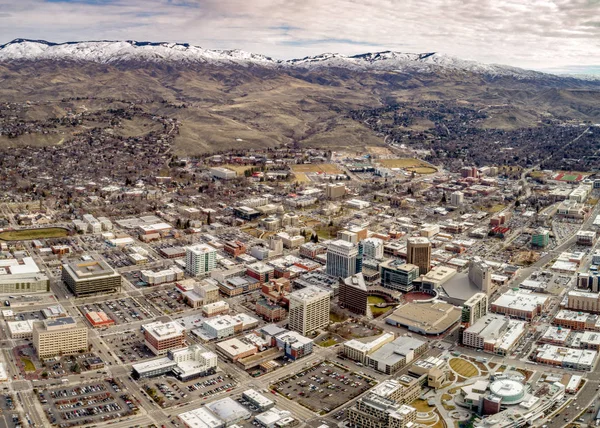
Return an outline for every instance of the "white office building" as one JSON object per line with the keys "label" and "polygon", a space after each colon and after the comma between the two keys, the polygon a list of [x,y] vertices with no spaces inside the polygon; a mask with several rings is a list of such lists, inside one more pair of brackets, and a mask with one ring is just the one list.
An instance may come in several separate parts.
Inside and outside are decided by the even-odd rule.
{"label": "white office building", "polygon": [[335,240],[328,245],[327,256],[326,273],[331,276],[345,278],[349,277],[357,273],[357,260],[359,253],[357,246],[349,242],[342,240]]}

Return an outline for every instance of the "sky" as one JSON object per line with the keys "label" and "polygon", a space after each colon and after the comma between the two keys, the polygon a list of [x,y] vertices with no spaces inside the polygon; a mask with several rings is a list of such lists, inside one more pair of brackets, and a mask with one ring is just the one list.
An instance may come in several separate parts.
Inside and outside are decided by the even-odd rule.
{"label": "sky", "polygon": [[0,45],[16,38],[39,39],[55,42],[94,40],[127,40],[188,43],[211,49],[240,49],[281,59],[299,58],[329,52],[352,54],[389,50],[404,52],[438,52],[467,59],[561,73],[600,74],[600,0],[0,0]]}

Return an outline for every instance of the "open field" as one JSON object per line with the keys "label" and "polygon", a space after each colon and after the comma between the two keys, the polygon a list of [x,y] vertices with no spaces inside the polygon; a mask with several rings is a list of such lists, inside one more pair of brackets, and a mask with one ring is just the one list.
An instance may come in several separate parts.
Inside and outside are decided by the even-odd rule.
{"label": "open field", "polygon": [[13,230],[2,232],[0,234],[0,240],[11,241],[27,240],[42,239],[57,238],[64,237],[68,235],[68,230],[63,228],[55,227],[49,228],[29,229],[17,230]]}
{"label": "open field", "polygon": [[304,164],[292,165],[291,169],[295,176],[297,182],[304,183],[309,183],[310,179],[308,178],[307,173],[324,174],[342,174],[343,172],[337,166],[333,164],[322,163],[320,164]]}
{"label": "open field", "polygon": [[222,167],[227,168],[232,170],[235,171],[238,176],[243,176],[246,170],[250,170],[254,166],[252,165],[237,165],[227,164]]}
{"label": "open field", "polygon": [[36,370],[34,365],[32,361],[28,358],[24,357],[22,357],[21,360],[24,366],[24,370],[27,372],[32,372]]}
{"label": "open field", "polygon": [[399,158],[395,159],[380,159],[376,161],[384,167],[391,168],[401,168],[411,172],[414,172],[418,174],[429,174],[437,172],[437,168],[430,164],[424,161],[414,158]]}
{"label": "open field", "polygon": [[478,373],[478,369],[472,363],[461,358],[453,358],[448,361],[450,366],[455,372],[464,377],[469,378],[476,376]]}

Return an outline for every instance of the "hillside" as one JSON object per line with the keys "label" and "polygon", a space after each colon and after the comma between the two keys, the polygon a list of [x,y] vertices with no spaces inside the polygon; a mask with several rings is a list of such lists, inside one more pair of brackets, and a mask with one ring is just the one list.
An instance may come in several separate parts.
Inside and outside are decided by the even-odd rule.
{"label": "hillside", "polygon": [[[0,47],[0,146],[57,144],[95,128],[105,128],[119,135],[134,137],[157,131],[162,126],[152,122],[152,114],[178,122],[178,133],[173,140],[175,153],[190,155],[241,147],[276,146],[282,144],[359,148],[384,144],[385,137],[402,134],[410,140],[415,133],[435,133],[439,121],[460,120],[463,108],[486,113],[469,121],[469,128],[511,131],[538,126],[543,122],[596,121],[600,119],[599,82],[566,78],[502,66],[481,64],[435,54],[408,54],[384,52],[353,56],[330,55],[287,61],[281,61],[239,51],[211,51],[187,45],[128,42],[92,42],[63,44],[18,40]],[[382,115],[377,125],[365,118],[384,111],[392,112],[393,118]],[[124,114],[115,119],[115,111],[134,109],[148,116]],[[398,118],[407,116],[411,120],[396,124]],[[384,126],[390,119],[392,126]]]}

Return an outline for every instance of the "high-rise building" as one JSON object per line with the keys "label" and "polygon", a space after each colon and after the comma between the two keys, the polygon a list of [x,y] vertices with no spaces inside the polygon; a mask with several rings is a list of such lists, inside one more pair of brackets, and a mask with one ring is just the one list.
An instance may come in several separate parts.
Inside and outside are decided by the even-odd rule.
{"label": "high-rise building", "polygon": [[413,281],[419,277],[420,269],[417,265],[405,263],[401,260],[397,259],[391,259],[379,264],[381,281],[381,286],[387,288],[404,292],[411,292],[414,288]]}
{"label": "high-rise building", "polygon": [[491,293],[491,277],[492,271],[489,265],[479,257],[475,257],[471,262],[469,266],[469,280],[473,283],[483,292],[487,294]]}
{"label": "high-rise building", "polygon": [[369,292],[362,273],[360,273],[344,279],[340,282],[339,289],[339,304],[340,306],[360,315],[367,315],[369,311],[368,298]]}
{"label": "high-rise building", "polygon": [[481,318],[487,314],[488,298],[486,293],[476,293],[464,303],[462,311],[462,323],[469,325],[473,325],[477,320]]}
{"label": "high-rise building", "polygon": [[206,244],[198,244],[186,248],[186,254],[185,258],[186,264],[186,272],[193,276],[200,276],[205,275],[212,271],[216,266],[216,249]]}
{"label": "high-rise building", "polygon": [[463,193],[459,191],[456,191],[451,193],[450,198],[450,202],[452,206],[459,206],[463,204],[464,202],[464,193]]}
{"label": "high-rise building", "polygon": [[359,249],[357,245],[341,240],[335,240],[328,245],[327,256],[326,273],[331,276],[345,278],[360,272],[360,265],[357,261],[359,254]]}
{"label": "high-rise building", "polygon": [[408,238],[407,247],[407,263],[417,265],[419,268],[419,274],[426,274],[431,269],[431,243],[429,239],[422,237],[412,237]]}
{"label": "high-rise building", "polygon": [[362,241],[363,248],[363,256],[373,259],[381,260],[384,256],[384,241],[378,238],[368,238]]}
{"label": "high-rise building", "polygon": [[43,359],[54,357],[60,355],[71,355],[79,352],[88,350],[88,329],[84,324],[76,322],[72,317],[63,317],[61,318],[51,319],[35,322],[33,326],[33,343],[37,353],[38,358]]}
{"label": "high-rise building", "polygon": [[316,287],[310,286],[301,290],[295,291],[289,295],[289,329],[293,330],[305,335],[320,328],[326,327],[329,323],[330,301],[330,293]]}
{"label": "high-rise building", "polygon": [[113,292],[121,289],[122,276],[112,268],[103,260],[99,257],[90,257],[85,260],[73,261],[62,266],[62,280],[75,295],[80,296],[98,293]]}

